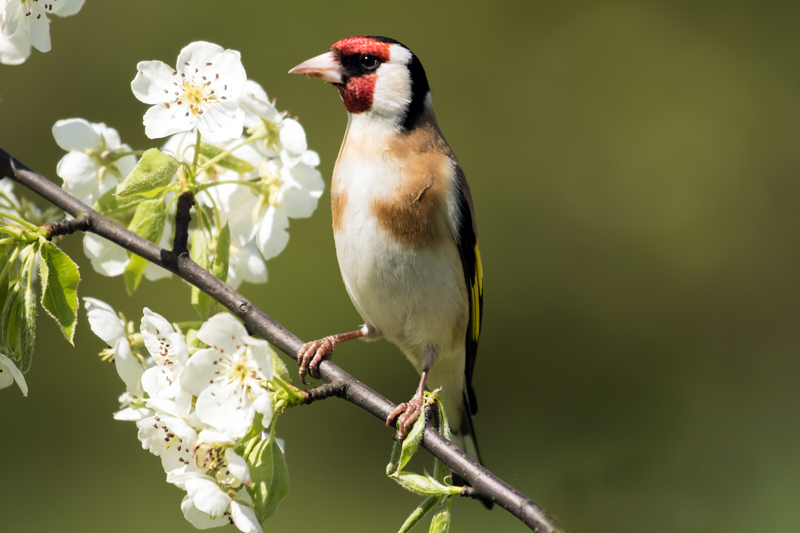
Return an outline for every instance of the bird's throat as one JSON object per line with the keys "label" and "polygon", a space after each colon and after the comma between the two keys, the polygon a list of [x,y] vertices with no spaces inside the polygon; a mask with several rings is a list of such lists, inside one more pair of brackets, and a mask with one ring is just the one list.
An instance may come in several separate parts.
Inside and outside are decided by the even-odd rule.
{"label": "bird's throat", "polygon": [[345,106],[348,112],[354,114],[359,114],[370,110],[372,106],[377,78],[377,74],[370,74],[361,76],[350,78],[344,86],[337,86]]}

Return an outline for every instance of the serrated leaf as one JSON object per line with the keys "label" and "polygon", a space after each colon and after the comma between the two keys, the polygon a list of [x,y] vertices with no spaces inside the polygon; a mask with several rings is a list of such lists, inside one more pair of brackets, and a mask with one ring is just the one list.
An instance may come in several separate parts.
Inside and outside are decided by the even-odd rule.
{"label": "serrated leaf", "polygon": [[168,185],[179,166],[179,162],[173,157],[154,148],[146,151],[140,159],[133,170],[117,188],[116,195],[121,198],[125,198],[135,195],[141,195],[147,198],[152,198],[158,194]]}
{"label": "serrated leaf", "polygon": [[389,463],[386,468],[386,472],[387,476],[390,476],[397,472],[401,454],[402,450],[400,443],[396,441],[394,441],[393,447]]}
{"label": "serrated leaf", "polygon": [[101,196],[94,204],[93,209],[104,215],[109,216],[115,215],[136,207],[140,203],[145,200],[144,196],[139,195],[123,198],[116,196],[116,188],[112,188]]}
{"label": "serrated leaf", "polygon": [[451,514],[448,508],[444,510],[439,512],[433,517],[429,531],[429,533],[448,533],[450,529],[451,519]]}
{"label": "serrated leaf", "polygon": [[224,282],[227,282],[229,266],[229,257],[231,240],[230,235],[230,229],[228,223],[226,222],[222,229],[218,238],[212,273],[219,279]]}
{"label": "serrated leaf", "polygon": [[438,501],[439,497],[430,497],[422,502],[410,515],[401,527],[398,533],[406,533],[412,529],[427,513],[431,511]]}
{"label": "serrated leaf", "polygon": [[[190,256],[192,260],[205,270],[210,270],[210,261],[208,241],[205,234],[201,229],[193,232],[191,239],[191,245]],[[191,291],[191,302],[193,306],[202,320],[206,320],[212,316],[216,309],[215,301],[208,295],[197,287],[192,286]]]}
{"label": "serrated leaf", "polygon": [[[158,243],[163,233],[166,214],[166,210],[160,200],[148,200],[140,203],[127,229],[152,242]],[[127,292],[131,294],[136,290],[147,265],[148,261],[138,255],[132,255],[130,260],[124,272],[124,279]]]}
{"label": "serrated leaf", "polygon": [[56,246],[49,242],[44,242],[40,249],[40,277],[42,289],[41,305],[46,311],[59,325],[67,340],[74,346],[73,338],[77,321],[78,300],[77,289],[80,278],[78,266],[62,251]]}
{"label": "serrated leaf", "polygon": [[[249,163],[232,155],[228,155],[215,163],[215,164],[224,168],[236,171],[238,173],[244,174],[255,170],[255,167]],[[200,150],[200,154],[206,158],[211,159],[218,156],[227,150],[213,145],[201,142]]]}
{"label": "serrated leaf", "polygon": [[13,360],[20,371],[26,373],[29,369],[31,364],[35,340],[35,296],[31,286],[28,282],[28,270],[20,281],[19,287],[15,286],[11,299],[7,302],[4,310],[3,323],[6,333],[6,348],[9,357]]}
{"label": "serrated leaf", "polygon": [[418,417],[402,444],[402,450],[397,470],[399,472],[405,467],[408,462],[416,452],[423,436],[425,423],[425,415],[423,410]]}
{"label": "serrated leaf", "polygon": [[[435,396],[435,397],[439,412],[439,432],[448,440],[452,440],[452,436],[444,406],[438,395]],[[434,458],[434,471],[433,476],[439,483],[445,483],[445,478],[452,475],[452,469],[438,458]]]}
{"label": "serrated leaf", "polygon": [[404,488],[416,494],[427,497],[434,496],[440,496],[460,493],[460,487],[449,486],[439,483],[431,477],[412,473],[402,472],[398,472],[389,476]]}
{"label": "serrated leaf", "polygon": [[264,439],[256,445],[246,458],[249,467],[252,483],[247,489],[253,501],[253,506],[259,522],[263,522],[274,514],[280,501],[288,495],[289,489],[289,483],[288,470],[283,453],[277,444],[276,439]]}

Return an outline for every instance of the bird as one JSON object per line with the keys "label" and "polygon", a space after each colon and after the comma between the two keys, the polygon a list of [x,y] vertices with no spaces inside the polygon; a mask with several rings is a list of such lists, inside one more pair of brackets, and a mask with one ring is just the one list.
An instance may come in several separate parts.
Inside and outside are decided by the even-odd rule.
{"label": "bird", "polygon": [[337,258],[348,295],[365,324],[358,330],[329,336],[304,344],[298,355],[302,383],[308,373],[319,379],[319,364],[331,356],[336,345],[357,337],[370,342],[382,337],[399,347],[420,375],[419,385],[410,401],[402,403],[387,417],[387,427],[399,416],[397,440],[403,440],[422,411],[425,388],[438,389],[450,422],[454,443],[482,464],[472,421],[479,408],[472,383],[482,320],[483,300],[483,274],[474,206],[465,174],[436,121],[428,79],[419,58],[397,40],[379,36],[355,36],[338,41],[327,51],[292,68],[289,72],[321,79],[336,86],[348,114],[347,127],[333,173],[331,188],[332,222]]}

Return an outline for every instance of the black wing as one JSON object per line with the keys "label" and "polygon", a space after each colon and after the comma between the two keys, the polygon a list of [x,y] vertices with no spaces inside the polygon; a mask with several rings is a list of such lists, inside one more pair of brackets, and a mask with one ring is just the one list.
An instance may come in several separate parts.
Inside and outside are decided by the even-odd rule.
{"label": "black wing", "polygon": [[453,158],[454,168],[459,181],[458,204],[460,224],[458,229],[457,242],[459,248],[467,291],[469,298],[469,322],[466,334],[466,357],[465,368],[466,398],[469,411],[472,416],[477,415],[478,404],[472,385],[472,379],[477,353],[481,325],[483,305],[483,275],[478,240],[476,221],[470,190],[463,171],[457,161]]}

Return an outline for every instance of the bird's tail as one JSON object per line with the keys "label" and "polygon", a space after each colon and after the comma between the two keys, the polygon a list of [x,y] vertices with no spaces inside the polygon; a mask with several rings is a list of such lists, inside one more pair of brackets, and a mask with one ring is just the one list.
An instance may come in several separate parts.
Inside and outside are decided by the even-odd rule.
{"label": "bird's tail", "polygon": [[[471,412],[469,400],[465,394],[464,401],[464,407],[462,410],[461,421],[458,431],[452,431],[452,442],[474,459],[483,465],[483,461],[481,457],[475,433]],[[462,486],[468,483],[462,478],[456,474],[453,474],[453,484]],[[479,498],[487,509],[492,509],[494,503],[485,498]]]}

